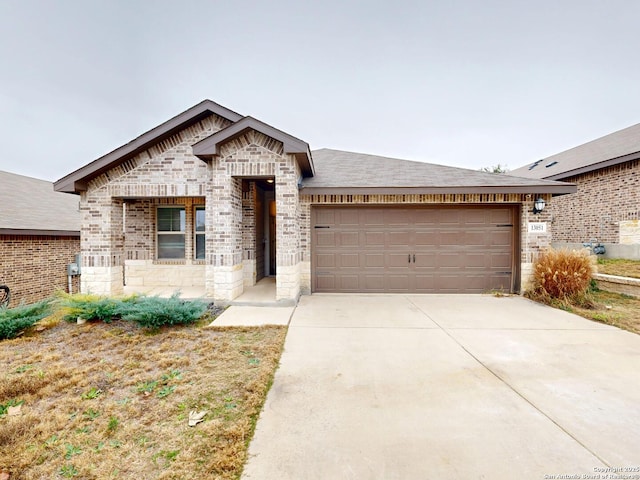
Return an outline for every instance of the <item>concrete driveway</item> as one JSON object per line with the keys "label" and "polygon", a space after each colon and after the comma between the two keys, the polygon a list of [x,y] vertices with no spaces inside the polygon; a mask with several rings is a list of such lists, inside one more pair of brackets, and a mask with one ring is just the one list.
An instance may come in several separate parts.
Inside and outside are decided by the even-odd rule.
{"label": "concrete driveway", "polygon": [[302,297],[293,315],[280,365],[250,446],[243,479],[385,479],[461,479],[640,478],[640,336],[600,324],[517,297],[416,295],[398,296],[316,295]]}

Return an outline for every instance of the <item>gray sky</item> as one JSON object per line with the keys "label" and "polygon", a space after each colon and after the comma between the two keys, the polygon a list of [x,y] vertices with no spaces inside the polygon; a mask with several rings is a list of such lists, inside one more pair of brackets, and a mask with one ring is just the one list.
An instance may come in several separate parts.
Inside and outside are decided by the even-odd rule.
{"label": "gray sky", "polygon": [[272,0],[266,1],[172,0],[0,0],[0,169],[49,180],[61,178],[206,98],[245,115],[251,115],[310,143],[311,149],[333,148],[477,169],[499,163],[511,169],[640,122],[640,42],[636,28],[640,19],[640,2],[633,0],[451,0],[339,1]]}

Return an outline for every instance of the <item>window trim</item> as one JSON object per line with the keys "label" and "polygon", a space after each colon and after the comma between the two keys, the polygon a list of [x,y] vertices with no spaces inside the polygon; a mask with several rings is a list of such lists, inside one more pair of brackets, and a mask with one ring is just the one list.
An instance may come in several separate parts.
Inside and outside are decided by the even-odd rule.
{"label": "window trim", "polygon": [[[206,258],[206,205],[193,205],[193,261],[204,261]],[[205,242],[205,250],[204,255],[201,259],[197,257],[197,239],[198,235],[201,235]],[[205,212],[204,230],[200,231],[197,230],[197,211],[201,211]]]}
{"label": "window trim", "polygon": [[[156,245],[156,260],[161,261],[184,261],[186,258],[186,228],[187,224],[186,219],[186,212],[187,210],[185,205],[156,205],[156,223],[155,227]],[[184,225],[180,224],[181,230],[179,231],[159,231],[159,213],[160,209],[177,209],[184,212]],[[179,235],[183,235],[183,253],[181,257],[174,258],[160,257],[160,246],[159,237],[164,236]]]}

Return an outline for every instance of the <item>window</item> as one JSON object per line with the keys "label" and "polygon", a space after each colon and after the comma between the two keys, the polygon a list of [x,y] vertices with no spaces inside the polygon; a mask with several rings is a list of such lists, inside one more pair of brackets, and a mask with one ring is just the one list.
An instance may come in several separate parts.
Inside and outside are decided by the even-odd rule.
{"label": "window", "polygon": [[157,245],[158,259],[185,259],[185,235],[186,219],[184,207],[159,207],[157,211]]}
{"label": "window", "polygon": [[195,244],[194,255],[194,259],[205,259],[205,207],[200,206],[195,208],[195,222],[194,220],[195,239],[194,246]]}

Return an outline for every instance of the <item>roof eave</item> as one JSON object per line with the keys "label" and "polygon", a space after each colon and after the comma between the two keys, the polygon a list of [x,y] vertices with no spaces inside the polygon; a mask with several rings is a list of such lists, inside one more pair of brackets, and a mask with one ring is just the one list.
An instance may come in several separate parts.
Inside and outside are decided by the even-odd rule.
{"label": "roof eave", "polygon": [[61,236],[80,237],[80,230],[53,230],[31,229],[20,229],[4,228],[0,228],[0,235],[30,236]]}
{"label": "roof eave", "polygon": [[156,143],[165,139],[213,114],[217,115],[233,122],[240,120],[243,116],[209,100],[205,100],[138,137],[130,142],[97,159],[85,166],[54,182],[54,190],[66,193],[78,193],[86,188],[88,181],[109,170],[121,162],[133,157]]}
{"label": "roof eave", "polygon": [[559,180],[587,173],[609,167],[635,160],[640,159],[640,152],[634,152],[623,156],[596,163],[572,170],[559,173],[544,177],[542,178],[549,180]]}
{"label": "roof eave", "polygon": [[303,186],[300,193],[304,195],[396,195],[423,194],[542,194],[563,195],[577,192],[577,186],[573,184],[565,184],[561,185],[542,185],[520,186],[472,186],[424,187],[321,187]]}

